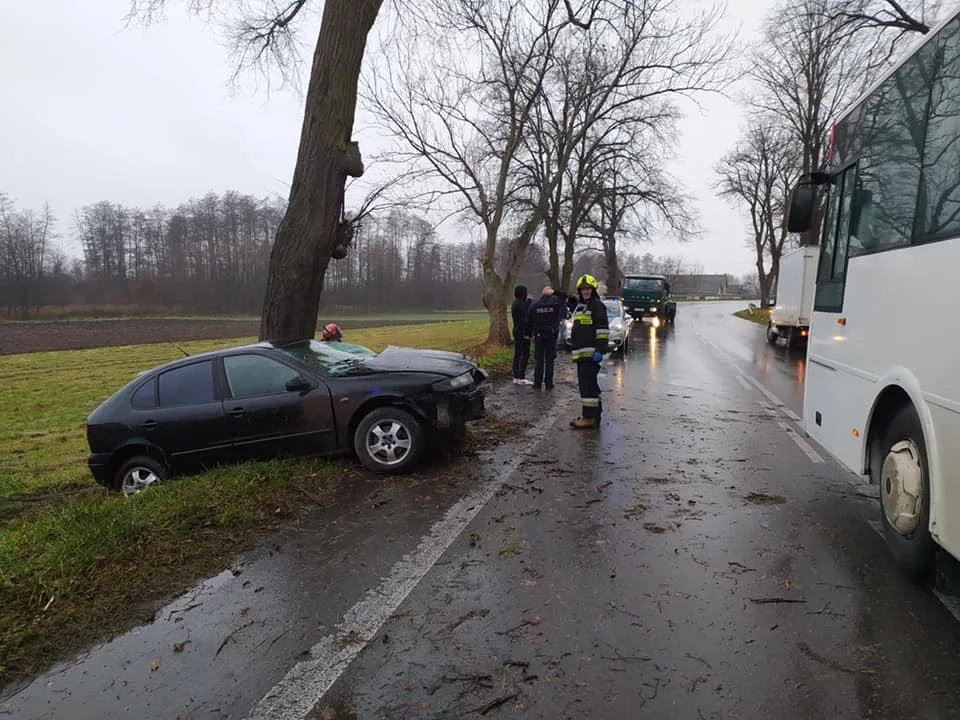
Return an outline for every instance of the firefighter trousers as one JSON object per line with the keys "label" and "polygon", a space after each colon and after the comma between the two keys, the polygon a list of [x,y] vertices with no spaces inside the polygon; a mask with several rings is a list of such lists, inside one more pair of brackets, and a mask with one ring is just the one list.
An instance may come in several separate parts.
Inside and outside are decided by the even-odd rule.
{"label": "firefighter trousers", "polygon": [[577,361],[577,375],[582,407],[582,418],[587,419],[600,420],[602,409],[598,379],[600,365],[592,360],[592,358]]}

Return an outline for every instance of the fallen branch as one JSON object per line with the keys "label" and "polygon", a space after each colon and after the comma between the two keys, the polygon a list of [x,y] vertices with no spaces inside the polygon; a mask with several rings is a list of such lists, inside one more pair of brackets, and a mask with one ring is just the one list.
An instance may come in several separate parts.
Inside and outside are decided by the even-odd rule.
{"label": "fallen branch", "polygon": [[750,602],[757,604],[800,604],[808,602],[804,599],[776,597],[768,597],[766,598],[749,598]]}
{"label": "fallen branch", "polygon": [[484,715],[519,697],[519,693],[512,693],[514,694],[507,695],[492,701],[474,711],[482,715]]}

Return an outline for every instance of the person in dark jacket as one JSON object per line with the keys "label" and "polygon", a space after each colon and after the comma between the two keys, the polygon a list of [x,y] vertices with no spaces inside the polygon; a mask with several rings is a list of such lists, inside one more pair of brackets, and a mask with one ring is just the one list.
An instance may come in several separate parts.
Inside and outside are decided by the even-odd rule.
{"label": "person in dark jacket", "polygon": [[513,384],[529,384],[525,377],[530,351],[530,344],[526,327],[526,318],[531,302],[527,295],[527,287],[518,284],[514,291],[515,300],[512,305],[511,310],[513,325],[514,352],[513,365]]}
{"label": "person in dark jacket", "polygon": [[534,373],[533,388],[538,391],[544,386],[550,391],[554,386],[554,363],[556,355],[557,338],[561,321],[563,320],[563,306],[559,298],[555,296],[552,288],[548,286],[543,289],[541,297],[530,306],[526,323],[530,337],[534,344],[535,368]]}
{"label": "person in dark jacket", "polygon": [[573,324],[571,332],[571,357],[577,366],[577,375],[582,407],[582,415],[570,423],[572,428],[579,429],[598,428],[602,411],[598,376],[603,354],[608,350],[609,328],[606,306],[598,296],[599,284],[593,276],[586,274],[579,278],[577,285],[579,301],[573,315]]}

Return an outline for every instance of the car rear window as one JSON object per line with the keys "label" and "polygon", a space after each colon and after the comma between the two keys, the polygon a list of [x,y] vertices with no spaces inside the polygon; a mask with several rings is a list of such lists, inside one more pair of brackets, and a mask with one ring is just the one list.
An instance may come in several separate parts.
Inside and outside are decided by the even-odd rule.
{"label": "car rear window", "polygon": [[136,390],[131,398],[131,406],[137,409],[151,409],[157,407],[156,378],[152,378],[151,380],[143,384]]}
{"label": "car rear window", "polygon": [[159,404],[163,407],[206,404],[215,401],[212,366],[212,361],[203,361],[180,367],[163,373],[159,377]]}

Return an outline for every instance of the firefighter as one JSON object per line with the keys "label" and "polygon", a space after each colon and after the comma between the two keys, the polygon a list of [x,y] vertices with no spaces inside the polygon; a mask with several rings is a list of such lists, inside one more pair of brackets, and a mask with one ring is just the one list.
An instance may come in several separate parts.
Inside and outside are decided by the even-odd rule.
{"label": "firefighter", "polygon": [[577,375],[583,414],[570,424],[575,429],[589,429],[598,427],[602,411],[598,378],[600,364],[608,346],[609,328],[606,307],[598,295],[599,285],[596,279],[587,273],[578,279],[577,286],[579,302],[573,314],[573,324],[570,337],[572,351],[571,356],[577,367]]}

